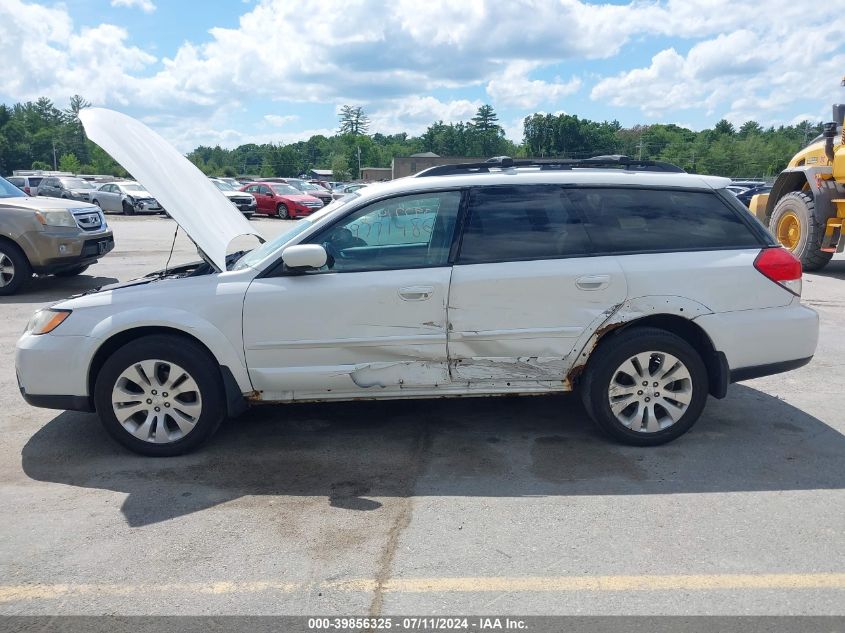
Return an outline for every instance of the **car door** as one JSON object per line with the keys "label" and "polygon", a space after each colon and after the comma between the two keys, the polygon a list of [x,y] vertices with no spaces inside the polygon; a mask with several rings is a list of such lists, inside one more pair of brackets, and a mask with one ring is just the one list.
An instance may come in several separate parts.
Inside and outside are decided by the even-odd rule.
{"label": "car door", "polygon": [[458,190],[393,197],[368,204],[351,212],[303,242],[324,245],[330,261],[323,269],[293,275],[281,267],[253,281],[246,294],[243,317],[244,348],[252,383],[266,401],[395,394],[448,384],[446,309],[450,278],[449,253],[461,199]]}
{"label": "car door", "polygon": [[108,184],[102,186],[96,193],[96,199],[99,203],[102,210],[108,212],[115,211],[114,204],[114,200],[115,196],[113,192],[115,185]]}
{"label": "car door", "polygon": [[39,196],[52,197],[58,197],[55,184],[56,180],[55,178],[46,178],[39,184],[38,194]]}
{"label": "car door", "polygon": [[450,371],[453,381],[507,385],[538,381],[560,385],[577,354],[577,342],[599,325],[614,306],[624,301],[627,295],[626,278],[614,256],[596,257],[578,211],[567,199],[562,187],[546,185],[506,186],[475,188],[471,193],[468,216],[453,272],[448,306]]}
{"label": "car door", "polygon": [[257,185],[254,192],[251,192],[256,196],[257,204],[257,208],[261,210],[262,213],[271,215],[275,213],[273,198],[269,186],[265,185]]}

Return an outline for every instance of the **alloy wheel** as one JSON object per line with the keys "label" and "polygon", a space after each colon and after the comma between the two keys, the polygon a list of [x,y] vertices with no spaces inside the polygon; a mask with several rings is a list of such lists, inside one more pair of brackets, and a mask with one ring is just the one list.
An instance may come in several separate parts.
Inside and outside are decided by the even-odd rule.
{"label": "alloy wheel", "polygon": [[151,359],[136,363],[126,369],[118,376],[112,391],[112,405],[115,416],[124,429],[138,439],[152,443],[171,443],[182,439],[194,429],[202,412],[202,399],[198,384],[186,370],[172,362],[156,359]]}
{"label": "alloy wheel", "polygon": [[612,413],[621,424],[633,431],[648,433],[661,431],[677,423],[688,409],[693,397],[693,384],[689,369],[675,356],[661,351],[647,351],[632,356],[614,371],[608,390],[608,399]]}
{"label": "alloy wheel", "polygon": [[10,284],[14,278],[15,274],[15,267],[13,262],[9,256],[4,252],[0,251],[0,287],[4,287]]}

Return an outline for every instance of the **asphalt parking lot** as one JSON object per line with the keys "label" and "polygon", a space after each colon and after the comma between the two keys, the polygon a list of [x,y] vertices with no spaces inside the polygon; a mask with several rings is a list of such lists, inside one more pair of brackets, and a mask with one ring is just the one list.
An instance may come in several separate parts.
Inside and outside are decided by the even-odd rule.
{"label": "asphalt parking lot", "polygon": [[[94,415],[30,408],[17,393],[12,348],[32,311],[59,298],[113,281],[129,279],[164,266],[176,224],[166,218],[111,218],[117,249],[77,279],[37,279],[20,295],[0,300],[0,509],[0,614],[48,614],[845,614],[845,258],[840,256],[822,273],[805,276],[804,299],[821,314],[821,338],[814,362],[794,372],[732,386],[726,400],[712,400],[694,430],[668,446],[641,449],[610,444],[594,431],[575,397],[553,397],[339,403],[261,407],[225,424],[214,440],[193,455],[167,459],[138,458],[107,439]],[[190,241],[179,235],[172,263],[195,260]],[[279,233],[285,222],[264,218],[254,222],[268,237]]]}

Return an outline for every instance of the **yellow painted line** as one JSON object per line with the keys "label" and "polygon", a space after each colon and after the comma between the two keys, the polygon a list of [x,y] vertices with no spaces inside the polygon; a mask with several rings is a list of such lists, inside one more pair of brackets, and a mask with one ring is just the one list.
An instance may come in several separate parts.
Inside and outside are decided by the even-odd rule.
{"label": "yellow painted line", "polygon": [[[823,573],[783,574],[650,575],[519,577],[455,577],[390,579],[382,587],[382,591],[396,593],[546,592],[565,592],[580,591],[609,592],[671,590],[696,591],[738,589],[828,589],[845,590],[845,573]],[[302,582],[242,581],[198,583],[116,584],[40,584],[0,585],[0,603],[9,602],[84,597],[112,597],[161,593],[209,594],[213,595],[248,594],[264,592],[293,593],[305,591],[373,592],[378,584],[374,579],[351,579],[346,581]]]}

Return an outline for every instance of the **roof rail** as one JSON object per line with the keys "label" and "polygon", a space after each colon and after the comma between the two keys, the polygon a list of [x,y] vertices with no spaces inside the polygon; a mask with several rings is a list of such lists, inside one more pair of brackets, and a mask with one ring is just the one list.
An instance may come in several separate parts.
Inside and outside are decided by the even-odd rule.
{"label": "roof rail", "polygon": [[634,171],[650,171],[672,173],[686,173],[682,168],[666,162],[637,159],[633,159],[624,155],[603,155],[584,159],[516,159],[506,156],[497,156],[482,162],[451,164],[434,166],[418,173],[413,177],[423,177],[480,173],[489,173],[494,169],[498,170],[522,167],[537,167],[541,170],[570,170],[574,168],[621,168]]}

